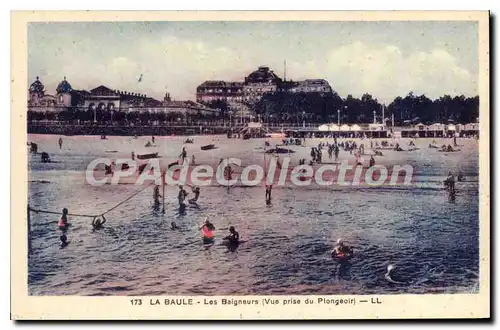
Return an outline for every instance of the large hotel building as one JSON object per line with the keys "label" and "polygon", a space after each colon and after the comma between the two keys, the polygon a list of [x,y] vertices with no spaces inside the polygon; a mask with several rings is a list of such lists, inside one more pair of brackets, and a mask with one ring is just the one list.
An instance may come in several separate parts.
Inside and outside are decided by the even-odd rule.
{"label": "large hotel building", "polygon": [[235,108],[243,104],[251,104],[256,102],[261,99],[264,94],[275,92],[304,93],[316,92],[325,94],[332,93],[332,89],[327,81],[323,79],[308,79],[301,81],[287,81],[280,78],[268,66],[260,66],[257,70],[251,73],[241,82],[211,81],[206,81],[197,87],[196,96],[197,102],[207,103],[218,100],[226,101],[229,105]]}

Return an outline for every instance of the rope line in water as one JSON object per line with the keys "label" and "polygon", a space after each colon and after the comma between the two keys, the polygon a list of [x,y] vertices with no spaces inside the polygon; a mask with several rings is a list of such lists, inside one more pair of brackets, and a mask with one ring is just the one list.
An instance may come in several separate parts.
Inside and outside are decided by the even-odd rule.
{"label": "rope line in water", "polygon": [[[100,214],[94,215],[84,214],[68,213],[68,216],[80,217],[95,218],[101,217],[112,211],[128,201],[143,191],[151,185],[154,181],[147,185],[142,189],[134,193],[130,196],[116,205],[104,212]],[[61,212],[52,211],[36,209],[32,208],[28,206],[28,209],[36,213],[57,214],[61,214]]]}
{"label": "rope line in water", "polygon": [[[51,211],[35,209],[30,207],[28,207],[30,212],[31,211],[32,211],[36,213],[56,214],[60,215],[62,213],[60,212]],[[94,215],[78,214],[68,213],[69,216],[84,217],[92,218],[100,216],[98,215]]]}
{"label": "rope line in water", "polygon": [[143,191],[151,185],[155,181],[152,181],[142,189],[136,192],[124,200],[100,215],[101,216],[102,216],[108,213],[117,208],[137,195]]}

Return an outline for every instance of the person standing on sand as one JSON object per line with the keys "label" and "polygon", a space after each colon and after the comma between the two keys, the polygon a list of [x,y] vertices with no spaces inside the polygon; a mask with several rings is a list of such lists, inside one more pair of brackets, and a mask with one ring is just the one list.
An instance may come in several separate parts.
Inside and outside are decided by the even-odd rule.
{"label": "person standing on sand", "polygon": [[373,154],[370,159],[370,163],[369,161],[370,167],[373,167],[375,164],[375,160],[373,156]]}
{"label": "person standing on sand", "polygon": [[60,150],[62,147],[63,141],[61,137],[60,137],[58,141],[59,146]]}
{"label": "person standing on sand", "polygon": [[180,157],[182,160],[182,164],[184,164],[184,162],[187,157],[187,152],[185,147],[183,147],[181,152]]}

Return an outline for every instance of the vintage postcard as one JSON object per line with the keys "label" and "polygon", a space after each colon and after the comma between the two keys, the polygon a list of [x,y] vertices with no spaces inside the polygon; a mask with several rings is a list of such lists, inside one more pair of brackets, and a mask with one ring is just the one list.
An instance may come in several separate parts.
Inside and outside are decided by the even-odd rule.
{"label": "vintage postcard", "polygon": [[331,319],[490,318],[489,12],[12,12],[12,239],[11,316],[15,320],[90,319],[192,320],[197,319]]}

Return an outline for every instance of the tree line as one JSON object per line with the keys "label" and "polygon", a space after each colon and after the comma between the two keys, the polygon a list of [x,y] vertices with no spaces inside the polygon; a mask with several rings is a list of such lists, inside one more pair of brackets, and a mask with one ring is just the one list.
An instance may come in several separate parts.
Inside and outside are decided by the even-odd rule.
{"label": "tree line", "polygon": [[[367,93],[358,98],[349,95],[343,99],[336,92],[328,94],[314,93],[275,93],[265,94],[256,104],[250,105],[258,116],[266,121],[275,122],[296,122],[300,123],[304,121],[322,123],[328,122],[355,123],[372,123],[375,116],[378,123],[382,122],[382,104],[375,98]],[[384,112],[385,120],[391,122],[393,113],[395,125],[401,125],[420,122],[425,124],[454,122],[455,123],[464,123],[477,122],[479,115],[479,96],[467,97],[463,95],[452,97],[448,95],[432,100],[424,95],[416,95],[411,91],[404,97],[397,97],[389,105],[385,106]]]}

